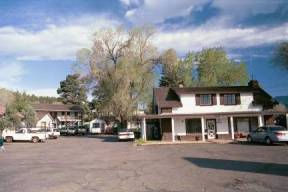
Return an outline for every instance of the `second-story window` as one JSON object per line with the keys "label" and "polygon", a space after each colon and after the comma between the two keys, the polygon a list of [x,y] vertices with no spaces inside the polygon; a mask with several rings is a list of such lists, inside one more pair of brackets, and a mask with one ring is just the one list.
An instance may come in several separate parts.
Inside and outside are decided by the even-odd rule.
{"label": "second-story window", "polygon": [[202,106],[217,105],[216,96],[216,94],[196,94],[196,105],[198,106]]}
{"label": "second-story window", "polygon": [[70,116],[70,112],[67,112],[67,116]]}
{"label": "second-story window", "polygon": [[212,105],[212,98],[210,94],[202,94],[204,95],[200,95],[200,105]]}
{"label": "second-story window", "polygon": [[75,112],[75,117],[78,117],[78,112]]}
{"label": "second-story window", "polygon": [[224,94],[224,105],[236,105],[237,104],[236,101],[236,94]]}
{"label": "second-story window", "polygon": [[66,115],[65,114],[65,112],[62,112],[62,116]]}

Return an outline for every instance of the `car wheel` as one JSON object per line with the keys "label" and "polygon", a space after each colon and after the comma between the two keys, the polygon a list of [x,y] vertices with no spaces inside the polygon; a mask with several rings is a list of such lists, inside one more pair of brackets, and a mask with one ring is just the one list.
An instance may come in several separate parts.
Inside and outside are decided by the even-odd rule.
{"label": "car wheel", "polygon": [[249,143],[253,143],[252,137],[250,135],[249,137],[248,135],[247,140]]}
{"label": "car wheel", "polygon": [[5,139],[7,143],[12,143],[13,142],[13,138],[11,137],[6,137]]}
{"label": "car wheel", "polygon": [[267,145],[271,145],[272,143],[271,139],[268,137],[265,138],[265,142]]}
{"label": "car wheel", "polygon": [[37,137],[33,137],[32,139],[32,143],[38,143],[39,142],[39,138]]}

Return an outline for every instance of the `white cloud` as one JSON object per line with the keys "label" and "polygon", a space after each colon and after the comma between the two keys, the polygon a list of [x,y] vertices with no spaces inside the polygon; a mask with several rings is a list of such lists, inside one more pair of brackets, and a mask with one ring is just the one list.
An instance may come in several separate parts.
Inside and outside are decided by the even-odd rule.
{"label": "white cloud", "polygon": [[1,63],[0,64],[0,87],[9,88],[10,88],[14,87],[17,83],[21,81],[23,76],[25,75],[25,70],[22,64],[18,62],[5,62]]}
{"label": "white cloud", "polygon": [[163,31],[156,34],[154,38],[155,45],[161,49],[159,50],[163,50],[171,47],[175,49],[180,53],[185,53],[189,51],[195,51],[203,49],[201,48],[214,47],[235,48],[244,48],[274,43],[283,40],[288,40],[288,23],[279,26],[274,28],[265,28],[267,29],[259,28],[232,28],[218,27],[220,28],[212,27],[201,27],[190,29],[185,29],[173,31],[165,32]]}
{"label": "white cloud", "polygon": [[40,89],[24,89],[25,92],[32,95],[33,94],[37,96],[43,96],[58,97],[59,95],[57,93],[57,88],[42,88]]}
{"label": "white cloud", "polygon": [[81,48],[90,46],[91,42],[92,34],[99,28],[116,26],[120,24],[117,20],[111,19],[107,16],[103,15],[96,16],[85,16],[75,19],[70,18],[66,20],[59,21],[60,25],[49,24],[40,31],[31,31],[21,28],[17,28],[9,26],[3,27],[0,28],[0,56],[14,56],[18,58],[18,60],[23,60],[54,59],[74,59],[76,51]]}
{"label": "white cloud", "polygon": [[126,6],[137,5],[138,5],[140,4],[140,0],[120,0],[120,2]]}
{"label": "white cloud", "polygon": [[[205,4],[211,2],[211,0],[168,0],[143,0],[143,3],[136,8],[132,8],[126,11],[126,18],[130,21],[135,24],[151,22],[156,23],[162,22],[166,19],[172,18],[178,16],[185,16],[189,14],[191,10],[196,9],[194,10],[200,9]],[[218,8],[221,12],[222,16],[237,17],[245,17],[249,15],[253,15],[261,13],[270,13],[275,11],[281,3],[285,2],[285,0],[243,0],[239,1],[227,0],[213,0],[211,6]],[[121,1],[126,3],[124,4],[129,4],[130,0],[122,0]]]}
{"label": "white cloud", "polygon": [[131,9],[126,12],[126,18],[132,22],[137,24],[150,23],[156,23],[163,22],[165,19],[174,17],[179,16],[184,16],[189,14],[192,9],[197,8],[197,6],[201,6],[205,3],[209,2],[209,0],[180,0],[182,1],[176,0],[156,0],[158,1],[152,0],[144,0],[142,5],[137,8],[135,8]]}

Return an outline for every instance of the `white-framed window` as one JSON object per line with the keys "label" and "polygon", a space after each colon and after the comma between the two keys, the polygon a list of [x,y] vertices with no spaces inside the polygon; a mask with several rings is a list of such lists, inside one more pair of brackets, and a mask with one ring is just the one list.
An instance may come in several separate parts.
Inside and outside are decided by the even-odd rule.
{"label": "white-framed window", "polygon": [[224,94],[224,105],[236,105],[236,94]]}
{"label": "white-framed window", "polygon": [[212,105],[212,98],[211,94],[201,94],[200,97],[200,105]]}

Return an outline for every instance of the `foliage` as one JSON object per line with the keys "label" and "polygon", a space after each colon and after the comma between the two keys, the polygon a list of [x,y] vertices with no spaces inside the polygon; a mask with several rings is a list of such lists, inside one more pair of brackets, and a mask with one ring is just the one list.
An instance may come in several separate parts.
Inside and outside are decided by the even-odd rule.
{"label": "foliage", "polygon": [[82,82],[80,78],[80,74],[75,74],[71,75],[67,75],[66,79],[60,82],[60,86],[57,90],[57,92],[60,96],[61,101],[65,104],[72,104],[79,105],[87,100],[86,91],[85,87]]}
{"label": "foliage", "polygon": [[60,100],[65,104],[69,104],[78,105],[82,108],[84,116],[83,118],[86,120],[90,120],[92,119],[90,111],[88,104],[86,92],[87,92],[85,85],[85,79],[81,79],[79,74],[72,74],[67,75],[66,79],[60,82],[60,86],[57,90],[57,92],[60,96]]}
{"label": "foliage", "polygon": [[2,88],[0,90],[0,104],[5,105],[12,103],[15,99],[15,96],[20,94],[23,97],[30,103],[48,103],[50,104],[59,102],[58,98],[54,97],[42,96],[36,96],[32,94],[33,95],[26,94],[25,92],[21,93],[17,91],[18,92],[15,92]]}
{"label": "foliage", "polygon": [[7,128],[12,127],[12,123],[9,121],[7,117],[2,117],[4,118],[0,118],[0,133],[3,129]]}
{"label": "foliage", "polygon": [[6,105],[14,101],[14,94],[13,92],[3,88],[1,88],[0,91],[0,104],[5,106]]}
{"label": "foliage", "polygon": [[247,84],[248,80],[248,75],[245,63],[236,63],[233,61],[228,59],[226,52],[221,48],[210,48],[202,51],[197,55],[197,60],[199,65],[198,70],[198,77],[199,85],[204,86],[224,86],[243,85]]}
{"label": "foliage", "polygon": [[185,57],[184,59],[179,59],[175,50],[173,49],[168,49],[168,50],[164,52],[160,58],[160,61],[163,65],[163,69],[162,76],[160,80],[160,86],[175,87],[179,86],[181,84],[184,86],[188,87],[193,85],[192,74],[193,66],[195,58],[195,57],[193,53],[188,53]]}
{"label": "foliage", "polygon": [[36,123],[36,113],[32,106],[29,103],[26,97],[24,96],[20,93],[16,93],[15,96],[15,101],[10,104],[7,105],[6,110],[5,117],[6,121],[8,121],[10,125],[14,126],[12,127],[17,127],[21,126],[21,122],[24,122],[26,127],[33,127]]}
{"label": "foliage", "polygon": [[184,59],[178,59],[176,51],[170,49],[165,52],[164,53],[161,58],[161,62],[163,65],[163,74],[160,80],[160,86],[165,86],[176,87],[181,84],[186,87],[193,86],[225,86],[242,85],[247,84],[248,80],[248,75],[245,63],[236,63],[228,58],[226,53],[223,49],[219,48],[208,48],[210,49],[205,49],[199,52],[192,53],[188,53]]}
{"label": "foliage", "polygon": [[280,43],[275,52],[274,53],[274,57],[273,59],[275,64],[276,64],[286,70],[288,70],[288,43],[287,41],[285,42]]}
{"label": "foliage", "polygon": [[157,51],[150,41],[153,34],[153,29],[148,27],[141,27],[139,28],[135,28],[129,31],[126,31],[121,28],[113,29],[104,29],[96,32],[95,34],[94,45],[89,53],[86,49],[79,52],[78,56],[80,62],[88,67],[88,72],[87,77],[90,77],[93,88],[93,100],[95,108],[98,113],[114,115],[121,123],[125,123],[128,117],[133,114],[137,109],[137,104],[141,101],[145,101],[151,95],[154,77],[153,69]]}

